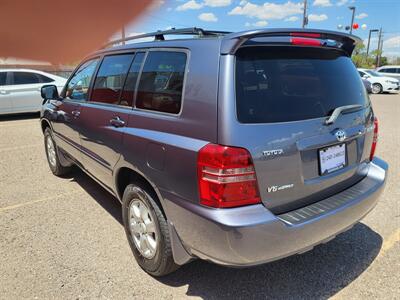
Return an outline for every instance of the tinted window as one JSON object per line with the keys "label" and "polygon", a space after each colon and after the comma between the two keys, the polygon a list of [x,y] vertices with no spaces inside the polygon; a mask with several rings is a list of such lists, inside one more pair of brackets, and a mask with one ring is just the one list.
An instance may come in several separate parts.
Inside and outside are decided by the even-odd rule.
{"label": "tinted window", "polygon": [[334,109],[340,106],[354,104],[368,105],[368,98],[358,73],[351,60],[339,51],[314,48],[286,47],[253,47],[240,49],[237,54],[236,75],[236,90],[237,112],[239,121],[245,123],[261,123],[294,121],[322,117],[330,115]]}
{"label": "tinted window", "polygon": [[13,72],[13,83],[14,85],[27,84],[33,84],[40,83],[40,79],[38,75],[36,74],[28,72]]}
{"label": "tinted window", "polygon": [[96,68],[97,62],[98,64],[98,59],[94,59],[86,62],[82,65],[78,69],[70,80],[67,85],[65,97],[72,99],[79,100],[86,100],[88,91],[90,84],[91,79]]}
{"label": "tinted window", "polygon": [[7,72],[0,72],[0,86],[6,85]]}
{"label": "tinted window", "polygon": [[139,84],[136,102],[136,107],[151,110],[177,114],[180,111],[181,105],[183,84],[186,61],[186,54],[182,52],[150,51],[144,65]]}
{"label": "tinted window", "polygon": [[119,100],[120,93],[125,80],[126,75],[134,55],[132,54],[126,54],[120,55],[106,56],[103,61],[100,67],[95,80],[91,101],[113,104],[118,104]]}
{"label": "tinted window", "polygon": [[396,69],[394,68],[386,68],[381,70],[378,72],[391,73],[396,73]]}
{"label": "tinted window", "polygon": [[138,53],[137,53],[130,68],[124,87],[121,98],[120,105],[123,105],[131,107],[133,102],[134,94],[137,81],[144,57],[145,54],[142,52]]}
{"label": "tinted window", "polygon": [[42,83],[45,83],[54,82],[55,80],[41,74],[37,74],[37,75]]}

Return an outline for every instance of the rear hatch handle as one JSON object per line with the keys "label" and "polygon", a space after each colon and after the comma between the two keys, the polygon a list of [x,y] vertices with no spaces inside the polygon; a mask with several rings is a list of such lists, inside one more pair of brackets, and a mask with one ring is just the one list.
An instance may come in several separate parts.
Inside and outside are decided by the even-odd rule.
{"label": "rear hatch handle", "polygon": [[341,113],[347,111],[352,110],[356,110],[362,108],[363,106],[359,104],[355,104],[357,105],[348,105],[342,106],[335,108],[331,115],[330,115],[328,119],[325,120],[325,125],[329,125],[334,123]]}

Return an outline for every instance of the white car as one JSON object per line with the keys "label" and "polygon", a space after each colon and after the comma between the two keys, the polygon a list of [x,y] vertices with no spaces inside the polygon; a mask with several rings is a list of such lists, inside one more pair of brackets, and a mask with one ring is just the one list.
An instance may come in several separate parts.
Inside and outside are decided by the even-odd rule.
{"label": "white car", "polygon": [[392,77],[400,80],[400,65],[385,65],[387,66],[383,66],[376,69],[375,71],[384,76]]}
{"label": "white car", "polygon": [[387,77],[380,74],[372,70],[364,69],[358,69],[358,71],[361,77],[368,80],[372,85],[372,93],[374,94],[378,94],[384,92],[399,92],[399,80],[396,79],[391,77]]}
{"label": "white car", "polygon": [[43,100],[41,96],[41,86],[48,84],[55,84],[60,92],[67,81],[65,78],[44,72],[35,70],[25,69],[0,69],[0,115],[17,113],[40,112]]}

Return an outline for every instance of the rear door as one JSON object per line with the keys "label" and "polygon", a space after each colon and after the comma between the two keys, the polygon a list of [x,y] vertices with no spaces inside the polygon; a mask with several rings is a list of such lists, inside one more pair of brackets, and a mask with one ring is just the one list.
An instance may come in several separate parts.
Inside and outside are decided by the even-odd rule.
{"label": "rear door", "polygon": [[[244,147],[251,152],[255,166],[259,188],[264,205],[275,213],[279,213],[300,207],[321,200],[354,184],[365,176],[371,143],[373,118],[369,100],[358,73],[350,59],[339,50],[306,47],[286,46],[258,46],[239,49],[232,61],[235,67],[234,76],[236,100],[228,113],[232,113],[233,119],[226,116],[227,107],[220,106],[220,143],[230,145]],[[326,125],[325,121],[337,107],[360,104],[363,108],[342,113],[333,124]]]}
{"label": "rear door", "polygon": [[[87,103],[82,104],[80,132],[83,156],[83,164],[86,170],[103,183],[109,187],[113,187],[113,179],[112,175],[113,169],[120,156],[120,147],[122,143],[123,134],[132,108],[133,94],[136,84],[137,77],[144,57],[144,53],[140,52],[135,55],[132,53],[125,53],[105,56],[100,66],[96,77],[94,83],[90,98]],[[121,93],[125,83],[125,91],[132,91],[132,92]]]}
{"label": "rear door", "polygon": [[11,80],[12,86],[8,90],[9,96],[12,102],[13,107],[15,112],[35,112],[40,111],[43,99],[41,98],[40,89],[42,84],[39,75],[32,72],[14,71],[16,72],[11,72]]}

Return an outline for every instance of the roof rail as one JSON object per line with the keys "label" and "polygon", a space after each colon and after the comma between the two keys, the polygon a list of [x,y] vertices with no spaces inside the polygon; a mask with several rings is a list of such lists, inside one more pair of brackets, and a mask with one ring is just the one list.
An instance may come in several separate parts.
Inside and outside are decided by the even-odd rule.
{"label": "roof rail", "polygon": [[192,27],[190,28],[182,28],[180,29],[172,28],[168,30],[159,30],[155,32],[147,33],[134,36],[116,40],[107,43],[102,47],[105,48],[117,44],[128,41],[149,37],[154,37],[154,41],[161,41],[165,40],[164,35],[196,35],[200,37],[211,36],[219,36],[229,34],[232,32],[220,31],[206,30],[196,27]]}

